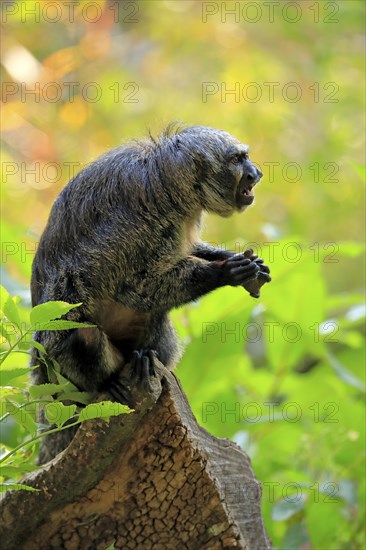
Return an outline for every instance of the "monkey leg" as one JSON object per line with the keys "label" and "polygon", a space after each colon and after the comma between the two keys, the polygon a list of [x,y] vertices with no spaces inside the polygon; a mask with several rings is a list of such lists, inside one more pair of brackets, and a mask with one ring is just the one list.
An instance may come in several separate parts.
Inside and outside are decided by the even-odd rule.
{"label": "monkey leg", "polygon": [[[98,327],[76,329],[69,331],[44,331],[36,333],[35,339],[44,346],[50,359],[55,360],[60,366],[61,374],[73,383],[81,390],[93,392],[102,386],[105,380],[124,365],[125,359],[122,354],[110,341],[105,333]],[[37,383],[47,382],[47,374],[45,366],[41,365],[35,372],[35,379]],[[33,357],[32,364],[39,364],[38,358]]]}

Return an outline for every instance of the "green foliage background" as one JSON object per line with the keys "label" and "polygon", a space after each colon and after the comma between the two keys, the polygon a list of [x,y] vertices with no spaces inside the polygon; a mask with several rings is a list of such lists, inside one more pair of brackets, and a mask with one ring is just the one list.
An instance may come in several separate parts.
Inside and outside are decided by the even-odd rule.
{"label": "green foliage background", "polygon": [[[27,2],[3,3],[3,31],[2,281],[10,293],[20,295],[25,312],[29,305],[29,282],[32,257],[52,203],[70,175],[110,147],[120,144],[126,138],[144,135],[149,128],[154,134],[172,119],[226,129],[251,146],[251,156],[265,173],[256,195],[256,205],[244,214],[223,220],[210,215],[205,224],[204,239],[216,245],[243,251],[250,242],[271,267],[273,282],[263,288],[258,303],[240,289],[225,288],[172,315],[187,350],[177,371],[199,422],[215,435],[233,438],[250,454],[256,475],[263,485],[263,513],[268,532],[276,548],[360,549],[365,547],[363,524],[365,498],[364,467],[364,317],[362,244],[364,183],[364,1],[327,2],[203,2],[184,0],[125,2],[80,2],[72,11],[62,2]],[[22,442],[20,427],[5,425],[2,442]],[[248,491],[244,484],[232,490]]]}

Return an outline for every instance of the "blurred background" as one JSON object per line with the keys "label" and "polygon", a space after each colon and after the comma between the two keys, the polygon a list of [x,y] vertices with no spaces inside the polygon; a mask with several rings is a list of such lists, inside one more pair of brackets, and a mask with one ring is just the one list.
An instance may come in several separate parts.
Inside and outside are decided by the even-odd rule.
{"label": "blurred background", "polygon": [[[224,288],[172,314],[186,351],[177,371],[199,423],[216,436],[233,438],[250,455],[257,478],[263,485],[263,513],[267,530],[275,548],[345,550],[365,548],[364,529],[364,297],[363,237],[365,164],[364,105],[364,35],[365,5],[363,1],[227,2],[184,0],[41,2],[2,1],[2,283],[11,294],[20,296],[25,313],[30,306],[29,287],[32,258],[52,204],[61,189],[77,171],[107,149],[118,145],[128,138],[159,133],[170,120],[212,126],[229,131],[251,147],[251,156],[264,173],[253,208],[229,219],[207,216],[203,238],[214,245],[243,252],[250,245],[270,265],[273,281],[262,288],[259,301],[249,297],[243,289]],[[15,425],[7,440],[22,441],[21,427]]]}

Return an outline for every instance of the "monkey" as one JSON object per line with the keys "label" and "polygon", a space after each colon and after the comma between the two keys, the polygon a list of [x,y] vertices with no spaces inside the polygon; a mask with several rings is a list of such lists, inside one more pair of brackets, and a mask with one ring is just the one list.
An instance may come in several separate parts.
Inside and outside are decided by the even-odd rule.
{"label": "monkey", "polygon": [[[229,217],[235,212],[243,212],[254,203],[254,188],[262,177],[262,172],[249,158],[249,148],[227,132],[209,127],[169,125],[157,138],[134,139],[105,153],[78,173],[64,188],[55,200],[33,261],[31,284],[32,307],[50,300],[59,300],[81,305],[67,313],[66,319],[93,324],[94,328],[84,328],[62,331],[37,331],[34,339],[43,345],[50,359],[57,361],[63,375],[82,391],[92,392],[105,391],[115,400],[133,406],[128,388],[122,383],[120,374],[125,364],[130,364],[137,383],[154,374],[154,356],[170,370],[174,367],[183,352],[168,315],[170,310],[193,301],[222,286],[242,286],[254,296],[258,296],[260,286],[271,280],[269,267],[250,250],[240,255],[210,246],[200,240],[203,212]],[[47,370],[40,360],[39,351],[33,348],[31,365],[38,367],[33,370],[35,384],[48,383]]]}

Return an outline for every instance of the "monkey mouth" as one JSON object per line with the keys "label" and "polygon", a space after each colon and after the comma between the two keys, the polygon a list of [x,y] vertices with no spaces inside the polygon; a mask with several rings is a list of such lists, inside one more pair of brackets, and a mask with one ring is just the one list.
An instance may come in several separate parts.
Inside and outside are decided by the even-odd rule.
{"label": "monkey mouth", "polygon": [[239,187],[237,194],[236,200],[238,209],[240,211],[246,207],[252,204],[254,200],[254,194],[252,191],[254,185],[250,185],[246,187]]}
{"label": "monkey mouth", "polygon": [[253,202],[254,197],[254,193],[252,193],[253,186],[251,185],[242,190],[242,195],[246,197],[250,197],[252,198],[251,202]]}

